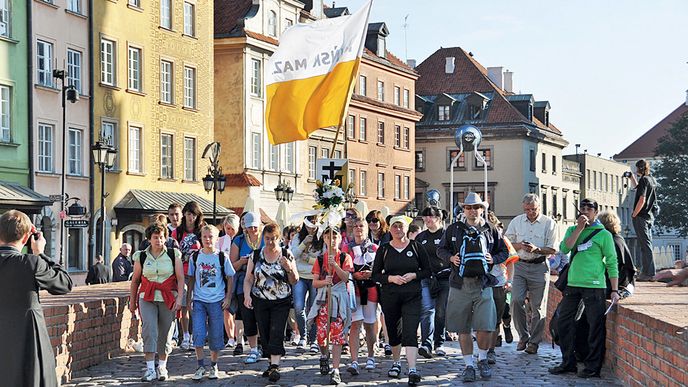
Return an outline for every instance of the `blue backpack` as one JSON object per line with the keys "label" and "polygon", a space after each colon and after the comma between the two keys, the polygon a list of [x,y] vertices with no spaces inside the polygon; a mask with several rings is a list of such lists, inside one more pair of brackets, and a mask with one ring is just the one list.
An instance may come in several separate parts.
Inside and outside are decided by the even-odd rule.
{"label": "blue backpack", "polygon": [[487,250],[487,240],[483,232],[486,229],[483,227],[479,229],[475,227],[466,225],[462,222],[458,222],[459,226],[464,232],[459,251],[459,255],[461,259],[457,274],[461,277],[476,277],[484,275],[490,272],[486,258]]}

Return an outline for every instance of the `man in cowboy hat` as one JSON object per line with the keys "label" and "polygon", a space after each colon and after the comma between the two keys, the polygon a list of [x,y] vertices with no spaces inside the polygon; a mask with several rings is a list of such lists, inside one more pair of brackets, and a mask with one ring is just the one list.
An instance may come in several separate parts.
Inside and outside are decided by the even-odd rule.
{"label": "man in cowboy hat", "polygon": [[479,354],[478,370],[482,379],[491,378],[492,372],[487,360],[487,354],[491,341],[491,334],[495,330],[497,317],[491,286],[496,285],[496,280],[489,272],[492,265],[504,262],[508,256],[508,250],[498,230],[484,220],[483,215],[489,205],[482,201],[478,193],[470,192],[461,204],[466,221],[457,221],[448,227],[438,246],[437,253],[439,257],[452,264],[452,270],[449,278],[450,284],[446,314],[447,330],[460,333],[460,344],[466,367],[462,374],[464,382],[476,381],[476,371],[473,356],[472,330],[477,331],[477,339]]}
{"label": "man in cowboy hat", "polygon": [[[520,338],[515,350],[524,351],[529,354],[536,354],[543,335],[545,323],[548,291],[550,275],[548,256],[555,253],[558,242],[558,235],[556,222],[551,218],[541,213],[539,196],[533,194],[526,194],[522,202],[524,213],[515,217],[510,223],[505,234],[513,244],[519,256],[519,260],[515,263],[512,290],[511,308],[514,324]],[[527,321],[525,306],[526,295],[528,298],[529,306],[532,311],[530,321]]]}

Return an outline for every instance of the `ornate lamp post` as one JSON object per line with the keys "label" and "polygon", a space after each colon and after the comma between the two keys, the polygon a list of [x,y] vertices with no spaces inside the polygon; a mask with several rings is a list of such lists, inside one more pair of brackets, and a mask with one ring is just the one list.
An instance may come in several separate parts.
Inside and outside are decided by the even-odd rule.
{"label": "ornate lamp post", "polygon": [[106,233],[105,229],[106,225],[106,215],[105,198],[110,195],[105,190],[105,170],[113,167],[115,162],[115,158],[117,154],[117,150],[108,144],[109,140],[102,138],[91,147],[94,163],[100,167],[101,175],[101,224],[101,249],[100,254],[105,260]]}
{"label": "ornate lamp post", "polygon": [[280,202],[284,201],[288,203],[293,199],[294,191],[292,187],[290,187],[289,182],[285,183],[281,181],[281,175],[279,182],[276,188],[274,189],[275,193],[276,201]]}
{"label": "ornate lamp post", "polygon": [[226,185],[226,176],[223,174],[221,166],[219,166],[219,157],[221,149],[221,146],[219,142],[214,142],[207,145],[203,153],[202,158],[206,158],[209,151],[212,152],[208,158],[210,163],[206,176],[202,179],[204,188],[208,194],[212,189],[213,193],[213,224],[216,225],[216,217],[217,213],[216,208],[217,196],[217,192],[224,192]]}
{"label": "ornate lamp post", "polygon": [[414,205],[410,204],[408,204],[407,209],[406,207],[405,214],[406,216],[411,218],[414,219],[417,217],[419,211]]}

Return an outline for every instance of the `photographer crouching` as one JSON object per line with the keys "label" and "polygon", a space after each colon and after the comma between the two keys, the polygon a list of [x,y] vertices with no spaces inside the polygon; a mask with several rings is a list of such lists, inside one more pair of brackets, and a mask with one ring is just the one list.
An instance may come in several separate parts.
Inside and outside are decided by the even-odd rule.
{"label": "photographer crouching", "polygon": [[[0,363],[3,369],[1,384],[9,386],[58,386],[55,368],[55,357],[46,326],[38,291],[47,290],[50,294],[59,295],[69,293],[72,288],[72,281],[68,273],[44,254],[46,241],[42,234],[37,231],[27,215],[20,211],[12,210],[0,215],[0,295],[0,330],[3,334],[4,342],[0,349]],[[31,254],[24,254],[20,252],[30,239]]]}

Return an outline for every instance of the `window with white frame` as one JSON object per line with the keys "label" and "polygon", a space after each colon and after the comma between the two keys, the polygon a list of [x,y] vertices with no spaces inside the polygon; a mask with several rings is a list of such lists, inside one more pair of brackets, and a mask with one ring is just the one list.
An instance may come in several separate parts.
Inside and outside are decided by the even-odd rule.
{"label": "window with white frame", "polygon": [[403,179],[404,179],[403,188],[403,197],[405,200],[409,200],[410,196],[410,177],[408,176],[404,176]]}
{"label": "window with white frame", "polygon": [[401,91],[400,87],[396,86],[394,86],[394,104],[398,106],[401,106]]}
{"label": "window with white frame", "polygon": [[341,159],[342,157],[342,151],[340,150],[335,150],[334,154],[334,158],[337,159]]}
{"label": "window with white frame", "polygon": [[384,102],[384,82],[379,80],[377,82],[377,99]]}
{"label": "window with white frame", "polygon": [[69,128],[68,133],[68,169],[67,173],[71,175],[82,175],[82,161],[83,139],[83,134],[82,130],[77,129],[73,128]]}
{"label": "window with white frame", "polygon": [[141,140],[142,128],[135,126],[129,126],[128,151],[128,171],[134,173],[142,173],[142,164],[141,166],[142,157]]}
{"label": "window with white frame", "polygon": [[67,0],[67,10],[75,13],[80,14],[82,13],[81,8],[81,0]]}
{"label": "window with white frame", "polygon": [[291,173],[295,172],[294,163],[294,159],[295,153],[294,151],[295,143],[287,143],[289,144],[285,144],[285,169],[286,171]]}
{"label": "window with white frame", "polygon": [[188,36],[195,36],[195,5],[188,2],[184,2],[184,15],[183,13],[184,20],[184,34]]}
{"label": "window with white frame", "polygon": [[359,140],[367,141],[367,119],[363,117],[360,117],[359,124]]}
{"label": "window with white frame", "polygon": [[270,147],[269,152],[270,150],[270,158],[269,169],[275,171],[279,170],[279,146],[277,145],[270,144],[269,147]]}
{"label": "window with white frame", "polygon": [[188,108],[195,109],[196,107],[196,69],[192,67],[184,66],[184,106]]}
{"label": "window with white frame", "polygon": [[448,105],[439,105],[438,108],[438,120],[441,121],[446,121],[450,119],[450,106]]}
{"label": "window with white frame", "polygon": [[386,143],[385,142],[385,125],[383,121],[378,121],[377,141],[377,143],[382,144]]}
{"label": "window with white frame", "polygon": [[362,96],[366,96],[367,94],[367,80],[366,76],[362,75],[360,75],[359,78],[359,94]]}
{"label": "window with white frame", "polygon": [[364,197],[367,196],[367,171],[362,170],[360,171],[359,184],[359,195]]}
{"label": "window with white frame", "polygon": [[82,53],[78,51],[70,49],[67,49],[67,85],[73,85],[80,94],[82,90]]}
{"label": "window with white frame", "polygon": [[[118,142],[117,139],[117,124],[114,122],[106,121],[102,121],[101,124],[100,140],[109,146],[115,147]],[[119,152],[115,157],[113,165],[111,168],[107,169],[111,171],[117,169],[119,164]]]}
{"label": "window with white frame", "polygon": [[347,138],[352,139],[356,138],[355,137],[355,116],[353,115],[348,115],[346,127],[347,127]]}
{"label": "window with white frame", "polygon": [[410,100],[410,92],[408,89],[404,89],[403,92],[403,107],[408,109],[410,105],[409,98]]}
{"label": "window with white frame", "polygon": [[168,29],[172,29],[172,17],[171,19],[172,0],[160,0],[160,26]]}
{"label": "window with white frame", "polygon": [[11,0],[0,0],[0,36],[10,37],[10,28],[11,24],[10,15],[10,8]]}
{"label": "window with white frame", "polygon": [[184,180],[191,181],[196,181],[196,139],[191,137],[184,137]]}
{"label": "window with white frame", "polygon": [[378,197],[380,198],[384,198],[385,196],[385,177],[384,173],[378,173],[377,185]]}
{"label": "window with white frame", "polygon": [[322,148],[321,151],[321,158],[329,158],[329,150],[325,148]]}
{"label": "window with white frame", "polygon": [[308,149],[308,178],[311,179],[315,179],[316,170],[317,148],[318,147],[313,146],[309,146]]}
{"label": "window with white frame", "polygon": [[269,11],[268,18],[268,24],[267,28],[268,34],[269,36],[276,37],[277,35],[277,16],[275,12],[273,11]]}
{"label": "window with white frame", "polygon": [[132,90],[140,92],[142,89],[142,53],[140,48],[132,47],[128,47],[128,88]]}
{"label": "window with white frame", "polygon": [[251,95],[261,97],[262,93],[262,78],[261,61],[258,59],[251,59],[251,77],[250,81],[251,87]]}
{"label": "window with white frame", "polygon": [[160,177],[164,179],[173,179],[173,136],[170,134],[161,134],[161,151],[160,149],[161,164]]}
{"label": "window with white frame", "polygon": [[53,172],[53,142],[54,126],[49,124],[39,123],[38,126],[38,172],[44,172],[49,173]]}
{"label": "window with white frame", "polygon": [[395,125],[395,133],[394,131],[395,139],[395,147],[400,148],[401,146],[402,141],[401,136],[402,135],[401,130],[401,126],[399,125]]}
{"label": "window with white frame", "polygon": [[0,85],[0,142],[8,143],[11,139],[11,106],[11,90],[9,86]]}
{"label": "window with white frame", "polygon": [[347,186],[348,184],[352,184],[355,186],[356,173],[356,169],[350,168],[349,170]]}
{"label": "window with white frame", "polygon": [[410,128],[408,127],[404,127],[403,130],[403,148],[405,149],[409,149],[410,147]]}
{"label": "window with white frame", "polygon": [[401,197],[401,176],[399,175],[395,175],[394,186],[394,199],[400,199]]}
{"label": "window with white frame", "polygon": [[140,0],[128,0],[128,4],[133,7],[140,8]]}
{"label": "window with white frame", "polygon": [[44,86],[51,87],[53,86],[52,64],[53,60],[53,44],[45,41],[37,40],[36,62],[37,78],[37,83]]}
{"label": "window with white frame", "polygon": [[261,134],[259,133],[252,133],[252,168],[256,169],[260,169],[261,167],[262,154],[261,149],[262,149]]}
{"label": "window with white frame", "polygon": [[161,60],[160,65],[160,86],[161,94],[160,98],[163,103],[173,104],[173,93],[172,89],[173,75],[173,64],[169,61]]}
{"label": "window with white frame", "polygon": [[101,39],[101,51],[100,55],[101,65],[101,81],[103,84],[115,86],[115,62],[116,58],[115,49],[115,42],[107,39]]}

